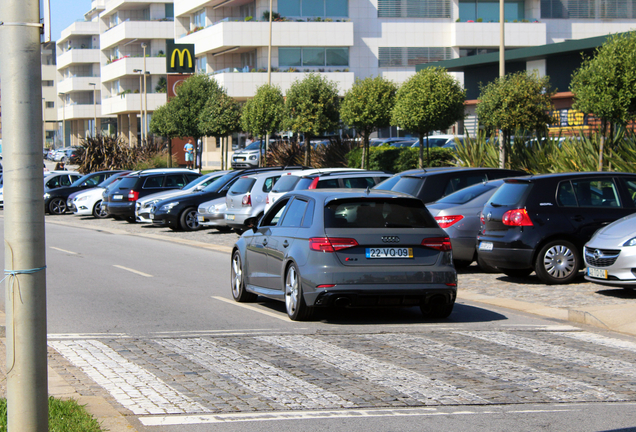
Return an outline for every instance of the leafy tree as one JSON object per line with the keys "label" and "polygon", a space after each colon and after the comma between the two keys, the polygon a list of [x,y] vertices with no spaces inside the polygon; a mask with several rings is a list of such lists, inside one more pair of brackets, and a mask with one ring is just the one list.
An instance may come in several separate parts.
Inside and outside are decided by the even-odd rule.
{"label": "leafy tree", "polygon": [[177,137],[178,135],[178,130],[174,121],[174,117],[170,110],[174,107],[173,106],[168,102],[155,110],[151,118],[149,129],[152,134],[153,134],[168,138],[168,167],[172,166],[172,138]]}
{"label": "leafy tree", "polygon": [[[423,137],[432,131],[448,129],[453,123],[464,118],[464,110],[465,92],[457,81],[443,68],[433,67],[421,70],[403,83],[397,91],[395,105],[392,112],[392,124],[401,128],[419,134],[419,168],[424,167],[423,144]],[[427,152],[430,165],[430,154],[427,141]]]}
{"label": "leafy tree", "polygon": [[391,114],[395,101],[397,86],[390,81],[379,76],[374,78],[370,77],[361,80],[357,78],[351,89],[346,92],[340,108],[340,115],[344,123],[351,127],[355,127],[356,131],[363,137],[363,143],[362,168],[369,168],[369,135],[379,128],[390,126]]}
{"label": "leafy tree", "polygon": [[261,138],[261,148],[262,150],[263,136],[270,135],[279,130],[284,116],[285,102],[281,89],[276,86],[265,84],[258,88],[254,97],[246,102],[241,119],[241,125],[243,130],[253,135]]}
{"label": "leafy tree", "polygon": [[155,92],[158,93],[166,93],[167,91],[167,79],[164,77],[160,77],[156,86],[155,87]]}
{"label": "leafy tree", "polygon": [[224,139],[225,143],[221,150],[222,169],[226,169],[223,164],[224,158],[224,154],[227,153],[227,136],[239,131],[240,129],[241,108],[238,102],[223,92],[215,99],[209,99],[206,104],[199,118],[200,124],[199,128],[203,132],[205,136],[213,136],[219,139]]}
{"label": "leafy tree", "polygon": [[316,73],[308,73],[302,81],[294,81],[287,93],[287,98],[285,106],[285,123],[287,128],[295,132],[304,134],[305,140],[305,157],[304,164],[308,166],[311,161],[310,138],[335,129],[339,122],[339,101],[337,84]]}
{"label": "leafy tree", "polygon": [[594,58],[585,58],[580,68],[576,70],[572,77],[570,88],[574,95],[575,101],[573,107],[587,114],[592,113],[601,119],[601,143],[599,151],[598,169],[603,170],[603,162],[604,142],[607,135],[609,125],[609,137],[611,143],[613,136],[613,124],[624,125],[636,117],[636,32],[632,32],[610,36],[606,42],[597,50]]}
{"label": "leafy tree", "polygon": [[510,135],[516,131],[545,131],[551,120],[549,113],[553,110],[552,97],[555,92],[551,90],[548,76],[542,78],[535,72],[520,71],[500,77],[480,89],[479,101],[476,110],[480,123],[491,129],[501,129],[504,133],[505,141],[500,149],[500,167],[504,168]]}
{"label": "leafy tree", "polygon": [[199,116],[209,101],[218,99],[223,92],[216,81],[203,74],[196,74],[183,81],[177,88],[177,96],[171,99],[169,112],[176,131],[176,136],[184,138],[187,137],[193,137],[195,144],[195,160],[197,160],[197,148],[196,144],[201,137],[205,136],[205,132],[200,129],[201,124],[199,120]]}

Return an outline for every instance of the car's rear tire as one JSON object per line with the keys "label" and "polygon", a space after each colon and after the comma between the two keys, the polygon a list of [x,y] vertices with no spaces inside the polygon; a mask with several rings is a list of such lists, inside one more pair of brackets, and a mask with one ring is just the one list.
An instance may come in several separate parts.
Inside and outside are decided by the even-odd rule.
{"label": "car's rear tire", "polygon": [[67,209],[66,201],[62,198],[56,197],[58,198],[53,198],[49,203],[48,207],[49,211],[50,214],[59,215],[66,213]]}
{"label": "car's rear tire", "polygon": [[519,278],[521,278],[529,276],[533,271],[533,269],[508,269],[500,268],[501,272],[510,277]]}
{"label": "car's rear tire", "polygon": [[568,241],[564,240],[555,240],[544,245],[538,254],[535,266],[535,270],[540,280],[546,284],[568,284],[578,276],[580,265],[580,257],[579,252],[575,245]]}
{"label": "car's rear tire", "polygon": [[94,217],[100,219],[106,218],[110,215],[108,213],[102,205],[102,200],[99,200],[94,206],[92,212],[92,213]]}
{"label": "car's rear tire", "polygon": [[495,267],[488,264],[484,261],[482,257],[478,254],[477,257],[477,261],[478,265],[483,272],[488,273],[500,273],[501,271]]}
{"label": "car's rear tire", "polygon": [[183,231],[197,231],[200,227],[198,220],[197,213],[197,208],[186,208],[181,214],[179,222],[180,226]]}
{"label": "car's rear tire", "polygon": [[292,321],[302,321],[310,319],[314,309],[307,306],[304,299],[300,274],[296,265],[292,262],[287,269],[285,276],[285,285],[284,289],[286,310],[289,317]]}
{"label": "car's rear tire", "polygon": [[231,267],[231,289],[234,300],[238,302],[251,302],[256,301],[257,295],[246,291],[241,257],[240,253],[237,249],[232,256]]}

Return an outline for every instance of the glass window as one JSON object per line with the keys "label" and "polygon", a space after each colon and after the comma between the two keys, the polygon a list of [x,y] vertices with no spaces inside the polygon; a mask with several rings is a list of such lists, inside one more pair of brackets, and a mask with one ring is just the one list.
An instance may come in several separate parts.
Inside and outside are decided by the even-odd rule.
{"label": "glass window", "polygon": [[288,203],[290,198],[286,198],[278,201],[266,214],[263,220],[261,221],[260,226],[276,226],[279,220],[283,214]]}
{"label": "glass window", "polygon": [[361,178],[349,178],[343,179],[343,184],[345,188],[362,188],[366,189],[367,187],[372,188],[375,184],[375,180],[371,177],[365,177]]}
{"label": "glass window", "polygon": [[[485,22],[499,22],[499,2],[491,0],[484,1],[468,0],[460,0],[459,7],[459,16],[461,21],[464,21],[481,19]],[[504,18],[508,21],[521,20],[525,18],[525,7],[524,3],[517,0],[506,0],[504,6]]]}
{"label": "glass window", "polygon": [[636,181],[632,180],[628,180],[623,178],[624,179],[622,179],[627,189],[629,197],[631,197],[632,201],[636,204]]}
{"label": "glass window", "polygon": [[164,177],[162,176],[151,176],[146,179],[143,186],[144,189],[156,188],[160,188],[162,186]]}
{"label": "glass window", "polygon": [[205,27],[206,25],[206,13],[205,9],[202,9],[194,13],[193,18],[193,25],[195,28],[200,27]]}
{"label": "glass window", "polygon": [[337,179],[327,179],[323,180],[319,180],[316,186],[316,189],[337,188],[339,188],[339,184]]}
{"label": "glass window", "polygon": [[464,204],[482,195],[487,192],[491,191],[500,185],[499,184],[495,185],[485,184],[478,184],[460,190],[445,197],[437,201],[437,203],[460,204]]}
{"label": "glass window", "polygon": [[400,179],[390,190],[406,193],[410,195],[417,196],[424,182],[424,178],[410,177],[405,176],[400,178]]}
{"label": "glass window", "polygon": [[571,183],[576,195],[577,200],[580,207],[620,207],[620,203],[614,183],[611,179],[609,180],[573,180]]}
{"label": "glass window", "polygon": [[326,48],[326,66],[349,66],[349,49],[346,47],[342,48]]}
{"label": "glass window", "polygon": [[174,18],[174,3],[166,3],[165,6],[165,17],[168,18]]}
{"label": "glass window", "polygon": [[301,9],[300,5],[301,1],[299,0],[278,0],[278,11],[281,16],[301,16]]}
{"label": "glass window", "polygon": [[297,184],[300,179],[300,177],[292,175],[285,175],[280,178],[276,183],[271,192],[277,192],[277,193],[290,191],[294,189],[295,185]]}
{"label": "glass window", "polygon": [[325,12],[324,9],[324,0],[303,0],[302,3],[302,16],[309,17],[323,17]]}
{"label": "glass window", "polygon": [[520,183],[504,183],[495,193],[489,201],[491,204],[501,206],[512,206],[517,204],[521,201],[527,190],[531,187],[531,183],[519,182]]}
{"label": "glass window", "polygon": [[279,58],[279,66],[301,66],[301,48],[278,48]]}
{"label": "glass window", "polygon": [[325,48],[304,48],[302,53],[303,57],[302,66],[325,66]]}
{"label": "glass window", "polygon": [[273,177],[270,177],[266,179],[263,185],[262,191],[266,193],[270,192],[277,181],[280,177],[281,176],[277,176]]}
{"label": "glass window", "polygon": [[557,205],[565,207],[577,207],[577,203],[573,188],[570,182],[566,181],[559,184],[557,192]]}
{"label": "glass window", "polygon": [[315,202],[312,200],[308,202],[308,207],[305,213],[305,216],[302,223],[302,227],[303,227],[307,228],[312,226],[315,206]]}
{"label": "glass window", "polygon": [[288,207],[288,210],[285,214],[285,216],[280,225],[280,226],[291,227],[300,227],[307,207],[307,202],[299,199],[295,199]]}
{"label": "glass window", "polygon": [[179,188],[184,187],[186,183],[183,175],[181,174],[177,174],[173,175],[167,175],[165,183],[165,187],[170,188]]}
{"label": "glass window", "polygon": [[246,177],[242,177],[231,187],[228,193],[234,195],[239,195],[244,194],[251,191],[252,187],[256,181],[254,178]]}
{"label": "glass window", "polygon": [[378,17],[393,18],[399,17],[404,18],[450,18],[450,0],[428,0],[424,1],[420,0],[378,0]]}
{"label": "glass window", "polygon": [[326,11],[325,15],[328,17],[348,17],[348,0],[325,0],[325,11]]}
{"label": "glass window", "polygon": [[325,208],[325,228],[375,228],[398,227],[412,228],[433,227],[437,224],[420,200],[403,198],[388,200],[384,199],[362,200],[355,199],[347,200],[338,200],[327,204]]}

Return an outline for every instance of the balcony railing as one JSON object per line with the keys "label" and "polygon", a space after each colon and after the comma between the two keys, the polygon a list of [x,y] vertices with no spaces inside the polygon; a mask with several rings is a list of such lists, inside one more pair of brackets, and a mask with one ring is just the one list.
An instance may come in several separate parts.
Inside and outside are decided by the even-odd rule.
{"label": "balcony railing", "polygon": [[108,28],[104,33],[105,33],[115,28],[124,23],[129,22],[173,22],[175,18],[171,18],[149,19],[128,19],[130,18],[123,20],[116,24]]}
{"label": "balcony railing", "polygon": [[[288,67],[284,68],[272,68],[272,72],[299,73],[309,73],[316,72],[326,73],[339,72],[349,72],[349,68],[336,69],[335,67],[317,67],[307,68]],[[267,68],[250,68],[249,65],[241,68],[231,67],[225,68],[220,70],[216,70],[207,74],[209,76],[226,73],[263,73],[267,72]]]}

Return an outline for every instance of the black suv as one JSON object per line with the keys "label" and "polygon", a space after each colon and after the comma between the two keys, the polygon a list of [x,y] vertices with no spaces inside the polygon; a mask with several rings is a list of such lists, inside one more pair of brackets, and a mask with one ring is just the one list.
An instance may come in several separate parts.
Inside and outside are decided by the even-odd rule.
{"label": "black suv", "polygon": [[512,179],[505,179],[503,184],[484,206],[482,214],[482,229],[477,238],[478,255],[486,264],[496,267],[510,277],[525,277],[534,271],[545,284],[566,284],[576,278],[583,264],[581,251],[597,229],[636,211],[634,200],[636,196],[636,173],[582,172],[528,176]]}
{"label": "black suv", "polygon": [[386,180],[374,187],[373,189],[388,190],[406,193],[419,198],[425,203],[430,203],[456,191],[475,184],[490,180],[524,175],[528,173],[516,170],[492,168],[473,168],[439,167],[404,171]]}
{"label": "black suv", "polygon": [[118,219],[124,219],[131,223],[136,223],[135,210],[136,201],[140,198],[150,194],[167,190],[181,188],[193,180],[201,176],[201,174],[190,170],[165,168],[166,169],[154,169],[144,170],[132,173],[122,178],[115,187],[106,189],[103,196],[102,206],[109,215]]}

